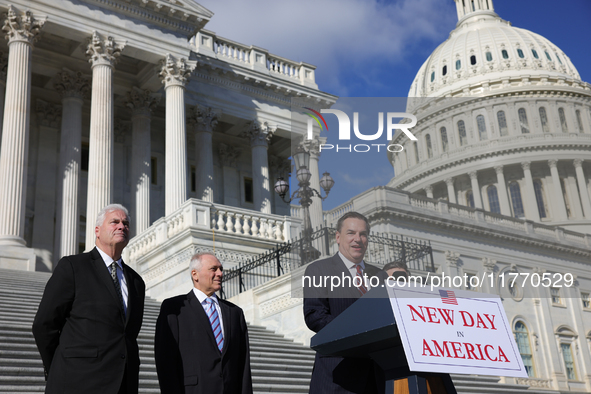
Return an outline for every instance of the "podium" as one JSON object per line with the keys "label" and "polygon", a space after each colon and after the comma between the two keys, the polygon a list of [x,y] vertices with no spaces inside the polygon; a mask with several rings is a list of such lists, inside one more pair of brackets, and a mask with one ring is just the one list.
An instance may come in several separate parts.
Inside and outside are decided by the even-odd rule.
{"label": "podium", "polygon": [[[457,394],[449,374],[423,373],[409,370],[404,351],[386,288],[377,287],[371,290],[353,304],[315,335],[311,339],[311,348],[323,355],[372,359],[383,372],[386,380],[395,380],[396,393],[423,394]],[[391,384],[387,390],[388,394],[393,393],[394,389]]]}

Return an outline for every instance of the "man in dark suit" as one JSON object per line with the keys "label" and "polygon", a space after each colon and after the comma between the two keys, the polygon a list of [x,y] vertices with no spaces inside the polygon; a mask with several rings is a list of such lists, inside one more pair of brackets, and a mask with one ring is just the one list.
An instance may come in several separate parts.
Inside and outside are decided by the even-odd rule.
{"label": "man in dark suit", "polygon": [[[370,278],[377,278],[373,283],[382,283],[387,277],[383,271],[362,261],[368,245],[370,226],[367,218],[356,212],[348,212],[340,218],[337,224],[336,242],[340,245],[338,253],[332,257],[314,262],[308,266],[305,272],[305,278],[322,278],[334,276],[351,279],[351,285],[342,285],[329,291],[327,287],[304,287],[304,316],[307,327],[317,333],[371,288]],[[310,394],[343,393],[384,393],[384,381],[382,372],[371,360],[324,356],[317,353],[310,385]]]}
{"label": "man in dark suit", "polygon": [[194,287],[188,294],[166,299],[162,304],[156,327],[155,346],[155,355],[158,377],[162,394],[253,394],[247,327],[242,309],[227,301],[218,299],[214,292],[221,290],[222,265],[214,254],[202,253],[193,256],[189,267]]}
{"label": "man in dark suit", "polygon": [[127,209],[117,203],[106,207],[99,213],[95,227],[96,245],[89,253],[63,257],[59,262],[47,284],[33,324],[33,332],[45,369],[47,383],[46,394],[72,394],[138,394],[139,358],[137,339],[143,319],[145,288],[144,281],[137,273],[122,262],[120,254],[129,241],[129,222]]}

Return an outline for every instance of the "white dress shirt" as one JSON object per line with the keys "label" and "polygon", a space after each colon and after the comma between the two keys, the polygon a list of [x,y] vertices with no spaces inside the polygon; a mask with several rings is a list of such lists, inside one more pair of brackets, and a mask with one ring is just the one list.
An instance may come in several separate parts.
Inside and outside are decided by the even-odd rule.
{"label": "white dress shirt", "polygon": [[[211,298],[218,314],[219,319],[222,332],[222,337],[223,335],[225,339],[225,335],[222,315],[221,310],[219,305],[219,301],[215,293],[209,298]],[[206,305],[206,301],[207,295],[200,290],[194,287],[193,290],[194,293],[207,315]]]}
{"label": "white dress shirt", "polygon": [[[349,272],[353,279],[357,276],[357,272],[356,265],[355,263],[349,260],[339,251],[338,254],[344,263],[346,267],[346,270]],[[365,273],[365,264],[363,260],[358,264],[362,267],[361,268],[363,273]],[[363,286],[364,285],[368,290],[371,288],[369,279],[366,284],[364,280]]]}
{"label": "white dress shirt", "polygon": [[[115,262],[117,266],[117,271],[116,269],[118,279],[122,294],[124,305],[124,310],[125,314],[127,313],[128,297],[128,288],[125,277],[123,273],[122,263],[122,259],[120,258]],[[110,276],[111,272],[110,265],[115,261],[111,257],[104,252],[96,245],[97,250],[105,263]]]}

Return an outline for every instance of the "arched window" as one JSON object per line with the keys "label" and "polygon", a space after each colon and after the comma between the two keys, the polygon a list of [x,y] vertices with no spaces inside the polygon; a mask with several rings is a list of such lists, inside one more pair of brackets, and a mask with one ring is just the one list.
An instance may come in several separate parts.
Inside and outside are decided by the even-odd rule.
{"label": "arched window", "polygon": [[543,131],[543,132],[547,133],[550,132],[549,126],[548,124],[548,120],[545,108],[544,107],[540,107],[539,110],[540,119]]}
{"label": "arched window", "polygon": [[519,184],[516,182],[511,182],[509,186],[509,190],[512,202],[513,210],[513,216],[519,218],[523,218],[525,217],[523,205]]}
{"label": "arched window", "polygon": [[546,56],[549,61],[552,61],[551,57],[547,51],[545,51]]}
{"label": "arched window", "polygon": [[447,152],[448,150],[448,141],[446,129],[445,127],[441,127],[440,132],[442,144],[442,148],[443,152]]}
{"label": "arched window", "polygon": [[577,376],[575,366],[571,345],[570,343],[561,343],[561,351],[563,359],[565,365],[566,373],[568,380],[577,380]]}
{"label": "arched window", "polygon": [[529,133],[529,129],[526,111],[523,107],[518,110],[518,114],[521,128],[521,134],[525,134]]}
{"label": "arched window", "polygon": [[497,190],[496,186],[492,185],[487,188],[487,192],[489,203],[490,210],[491,212],[500,214],[501,212],[500,207]]}
{"label": "arched window", "polygon": [[534,180],[534,189],[537,205],[540,218],[545,218],[547,217],[543,194],[542,182],[538,179]]}
{"label": "arched window", "polygon": [[508,59],[509,57],[507,50],[504,49],[501,51],[503,59]]}
{"label": "arched window", "polygon": [[466,198],[467,206],[474,208],[475,206],[474,202],[474,198],[472,190],[468,190],[466,193]]}
{"label": "arched window", "polygon": [[575,112],[577,121],[578,128],[580,133],[584,133],[583,125],[581,115],[580,110],[576,110]]}
{"label": "arched window", "polygon": [[442,74],[444,77],[447,73],[447,65],[444,65],[442,70]]}
{"label": "arched window", "polygon": [[518,56],[521,58],[524,58],[524,54],[522,50],[521,49],[517,49]]}
{"label": "arched window", "polygon": [[431,138],[429,134],[426,134],[425,139],[427,148],[427,152],[428,158],[432,158],[433,156],[433,151],[432,147]]}
{"label": "arched window", "polygon": [[481,141],[487,140],[487,136],[485,120],[483,115],[478,115],[476,119],[477,120],[477,124],[479,135],[480,142]]}
{"label": "arched window", "polygon": [[475,65],[477,63],[476,58],[475,54],[474,56],[473,54],[470,58],[470,61],[471,65]]}
{"label": "arched window", "polygon": [[463,146],[467,144],[468,142],[466,133],[465,124],[463,120],[459,120],[457,124],[458,128],[458,132],[459,136],[460,146]]}
{"label": "arched window", "polygon": [[563,134],[564,133],[568,133],[568,128],[565,113],[563,108],[561,106],[558,110],[559,116],[560,121]]}
{"label": "arched window", "polygon": [[499,125],[500,135],[503,136],[507,136],[508,134],[508,130],[505,113],[504,111],[498,111],[497,113],[498,127]]}
{"label": "arched window", "polygon": [[456,60],[455,66],[456,70],[460,70],[461,66],[461,60]]}
{"label": "arched window", "polygon": [[488,61],[492,61],[493,57],[492,59],[492,53],[490,52],[486,52],[485,57],[486,55],[486,60]]}
{"label": "arched window", "polygon": [[525,325],[521,321],[515,322],[514,330],[514,334],[516,342],[526,370],[529,377],[535,377],[534,365],[530,342],[529,335],[528,331]]}
{"label": "arched window", "polygon": [[434,70],[431,74],[431,76],[430,81],[433,82],[435,78],[435,73]]}
{"label": "arched window", "polygon": [[420,163],[419,162],[419,155],[418,146],[416,142],[414,144],[415,161],[416,164]]}
{"label": "arched window", "polygon": [[562,64],[562,62],[560,58],[556,52],[555,55],[560,64]]}
{"label": "arched window", "polygon": [[536,50],[532,48],[532,53],[535,59],[539,59],[539,56]]}

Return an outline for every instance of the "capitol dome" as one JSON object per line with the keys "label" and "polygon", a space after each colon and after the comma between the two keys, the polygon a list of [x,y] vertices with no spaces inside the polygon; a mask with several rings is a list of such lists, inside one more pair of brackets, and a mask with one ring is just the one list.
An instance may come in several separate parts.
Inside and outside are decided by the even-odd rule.
{"label": "capitol dome", "polygon": [[391,142],[405,147],[400,153],[389,152],[388,157],[394,169],[394,176],[388,185],[433,199],[446,200],[451,204],[460,204],[496,214],[500,220],[510,217],[559,226],[582,232],[591,232],[591,85],[583,81],[568,56],[549,40],[533,32],[514,27],[495,13],[492,0],[455,0],[458,13],[458,22],[448,39],[435,50],[418,71],[408,94],[407,112],[416,116],[418,122],[411,130],[417,141],[411,140],[403,133],[395,134]]}
{"label": "capitol dome", "polygon": [[447,40],[438,47],[424,63],[417,74],[409,91],[408,97],[434,97],[463,95],[465,89],[492,87],[496,84],[501,85],[503,80],[509,78],[560,78],[566,80],[580,81],[579,74],[567,55],[549,40],[537,34],[524,29],[514,27],[496,14],[491,0],[458,0],[456,3],[459,21]]}

